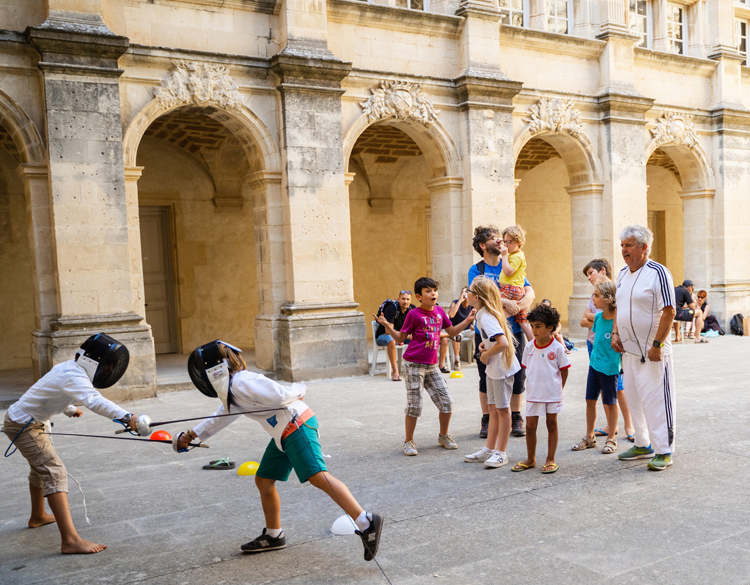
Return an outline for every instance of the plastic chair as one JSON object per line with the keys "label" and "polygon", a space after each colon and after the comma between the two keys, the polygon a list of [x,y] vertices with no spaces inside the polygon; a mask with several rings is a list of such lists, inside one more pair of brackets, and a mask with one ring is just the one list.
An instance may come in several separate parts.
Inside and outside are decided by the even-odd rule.
{"label": "plastic chair", "polygon": [[[376,342],[376,334],[379,324],[375,321],[371,321],[371,324],[373,336],[371,348],[371,356],[370,375],[374,376],[377,363],[377,359],[380,351],[384,351],[386,354],[386,371],[388,378],[392,377],[392,370],[385,346],[378,346]],[[400,345],[396,345],[399,369],[401,368],[402,360],[402,355],[404,351],[408,346],[405,343]]]}
{"label": "plastic chair", "polygon": [[[453,344],[453,338],[451,338],[449,342],[449,368],[453,370],[453,366],[455,358],[455,354]],[[473,345],[473,340],[474,334],[473,329],[467,329],[460,333],[461,339],[461,345],[466,339],[471,339]],[[469,356],[473,356],[473,352],[469,352]],[[468,363],[473,363],[473,359],[470,359]]]}

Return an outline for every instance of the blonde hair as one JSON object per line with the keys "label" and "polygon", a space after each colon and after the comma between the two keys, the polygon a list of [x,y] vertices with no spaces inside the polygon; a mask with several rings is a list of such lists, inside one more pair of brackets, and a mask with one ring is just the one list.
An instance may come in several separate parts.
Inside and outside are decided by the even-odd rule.
{"label": "blonde hair", "polygon": [[230,375],[244,370],[248,367],[241,355],[222,343],[219,343],[219,350],[222,357],[228,360]]}
{"label": "blonde hair", "polygon": [[509,344],[503,353],[504,370],[508,370],[511,368],[515,354],[515,347],[516,341],[505,317],[502,306],[502,299],[497,285],[492,279],[478,275],[473,281],[470,290],[479,297],[487,311],[498,321]]}
{"label": "blonde hair", "polygon": [[510,226],[503,229],[502,236],[504,239],[506,235],[515,241],[521,248],[525,243],[525,239],[526,233],[524,229],[519,226]]}
{"label": "blonde hair", "polygon": [[614,311],[616,308],[616,295],[617,289],[615,284],[609,280],[596,284],[594,294],[606,302],[610,311]]}

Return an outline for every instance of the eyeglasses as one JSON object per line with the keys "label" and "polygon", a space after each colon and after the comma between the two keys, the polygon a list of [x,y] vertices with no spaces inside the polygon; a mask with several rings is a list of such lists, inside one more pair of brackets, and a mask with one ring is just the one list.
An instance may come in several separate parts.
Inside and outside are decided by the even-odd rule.
{"label": "eyeglasses", "polygon": [[699,294],[698,298],[700,299],[704,299],[707,297],[705,296],[700,296]]}
{"label": "eyeglasses", "polygon": [[407,290],[401,290],[400,293],[401,295],[406,294],[411,295],[412,293],[411,291]]}
{"label": "eyeglasses", "polygon": [[515,243],[515,241],[513,240],[503,240],[503,242],[507,247],[507,245]]}

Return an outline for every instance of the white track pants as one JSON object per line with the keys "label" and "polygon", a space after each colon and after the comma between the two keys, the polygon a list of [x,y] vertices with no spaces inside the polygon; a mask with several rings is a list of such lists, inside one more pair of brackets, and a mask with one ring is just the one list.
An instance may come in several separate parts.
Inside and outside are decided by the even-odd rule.
{"label": "white track pants", "polygon": [[664,356],[660,362],[652,362],[647,357],[645,363],[641,363],[641,357],[626,353],[622,355],[623,383],[635,431],[635,445],[641,447],[651,445],[657,454],[674,453],[675,407],[675,389],[672,356]]}

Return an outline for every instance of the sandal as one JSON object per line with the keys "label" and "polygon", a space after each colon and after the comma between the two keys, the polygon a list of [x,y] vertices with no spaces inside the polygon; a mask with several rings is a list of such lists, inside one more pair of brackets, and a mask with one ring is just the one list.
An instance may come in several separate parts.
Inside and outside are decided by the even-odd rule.
{"label": "sandal", "polygon": [[235,462],[231,461],[227,458],[220,459],[214,460],[203,466],[202,469],[207,470],[226,470],[235,468]]}
{"label": "sandal", "polygon": [[616,440],[610,439],[609,438],[606,442],[605,446],[603,447],[601,452],[604,454],[611,454],[615,452],[617,447],[617,443]]}
{"label": "sandal", "polygon": [[695,341],[696,344],[707,343],[709,343],[709,341],[705,339],[701,338],[699,341]]}
{"label": "sandal", "polygon": [[392,379],[392,381],[397,382],[402,381],[402,378],[399,376],[393,376]]}
{"label": "sandal", "polygon": [[524,471],[532,468],[536,466],[534,465],[527,465],[523,462],[521,461],[522,462],[518,462],[515,466],[511,468],[511,471],[518,472]]}
{"label": "sandal", "polygon": [[[594,436],[608,436],[609,432],[604,431],[600,428],[596,428],[594,431]],[[619,430],[620,429],[616,430],[615,435],[617,435],[619,431]]]}
{"label": "sandal", "polygon": [[573,445],[572,450],[575,451],[581,451],[590,448],[594,448],[597,446],[595,438],[587,439],[589,438],[583,437],[580,442]]}
{"label": "sandal", "polygon": [[542,471],[543,474],[548,474],[555,473],[559,468],[559,466],[555,463],[551,464],[547,464],[543,466]]}

